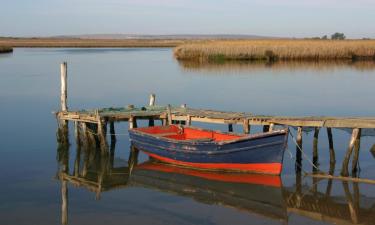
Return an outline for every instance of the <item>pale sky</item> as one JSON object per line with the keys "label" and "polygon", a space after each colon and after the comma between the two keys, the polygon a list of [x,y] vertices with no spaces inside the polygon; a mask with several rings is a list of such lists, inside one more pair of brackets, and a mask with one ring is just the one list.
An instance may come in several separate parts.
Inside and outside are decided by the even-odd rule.
{"label": "pale sky", "polygon": [[0,36],[43,36],[85,34],[106,34],[110,33],[133,34],[248,34],[283,37],[307,37],[329,35],[335,32],[344,32],[348,38],[375,37],[375,0],[1,0],[0,27]]}

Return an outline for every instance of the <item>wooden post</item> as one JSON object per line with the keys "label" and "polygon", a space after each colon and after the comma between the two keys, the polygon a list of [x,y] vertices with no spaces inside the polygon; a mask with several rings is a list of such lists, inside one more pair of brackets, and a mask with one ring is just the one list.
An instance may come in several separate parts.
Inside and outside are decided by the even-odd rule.
{"label": "wooden post", "polygon": [[61,110],[65,112],[66,111],[68,111],[67,102],[67,63],[65,62],[64,61],[61,65]]}
{"label": "wooden post", "polygon": [[263,132],[268,132],[269,130],[269,125],[264,125],[263,128]]}
{"label": "wooden post", "polygon": [[[313,148],[313,164],[317,167],[318,165],[319,156],[318,155],[318,140],[319,132],[320,128],[319,127],[315,127],[314,130]],[[316,171],[316,168],[314,167],[313,166],[313,171]]]}
{"label": "wooden post", "polygon": [[348,176],[349,174],[348,170],[348,166],[350,159],[354,146],[356,139],[358,139],[360,135],[360,129],[358,128],[354,128],[352,132],[352,134],[346,154],[344,159],[342,165],[341,175],[344,176]]}
{"label": "wooden post", "polygon": [[128,123],[129,121],[129,129],[137,128],[137,124],[136,117],[132,116],[130,117]]}
{"label": "wooden post", "polygon": [[359,129],[359,133],[356,140],[355,139],[354,146],[354,152],[352,160],[352,172],[355,176],[358,170],[358,162],[360,147],[361,131],[361,129]]}
{"label": "wooden post", "polygon": [[358,208],[353,200],[352,195],[350,192],[349,186],[347,181],[344,181],[342,182],[348,205],[351,221],[354,224],[358,224],[359,220],[359,208]]}
{"label": "wooden post", "polygon": [[331,128],[328,127],[327,129],[327,133],[329,145],[330,159],[330,166],[333,165],[333,168],[336,162],[335,158],[335,154],[333,142],[332,132]]}
{"label": "wooden post", "polygon": [[243,131],[245,134],[249,134],[250,133],[250,129],[249,120],[248,119],[244,119],[243,124]]}
{"label": "wooden post", "polygon": [[295,169],[297,173],[300,173],[302,169],[302,136],[302,127],[298,127],[297,133],[297,137],[296,142],[297,143],[296,148],[296,154]]}
{"label": "wooden post", "polygon": [[111,146],[112,144],[112,143],[116,142],[116,138],[115,129],[114,123],[112,120],[110,123],[110,128],[111,142]]}
{"label": "wooden post", "polygon": [[[149,106],[151,106],[151,107],[155,105],[155,98],[156,98],[155,94],[151,94],[150,97]],[[151,118],[149,120],[149,127],[155,126],[154,125],[154,120],[155,119]]]}
{"label": "wooden post", "polygon": [[108,144],[106,138],[106,122],[103,122],[99,114],[99,110],[96,110],[97,122],[97,132],[100,144],[101,152],[104,154],[108,152]]}
{"label": "wooden post", "polygon": [[189,126],[191,126],[191,116],[189,115],[187,115],[186,121],[186,125]]}
{"label": "wooden post", "polygon": [[155,104],[155,98],[156,98],[155,94],[150,94],[149,106],[154,106]]}
{"label": "wooden post", "polygon": [[271,123],[269,126],[269,127],[268,131],[271,132],[273,131],[274,127],[274,123]]}
{"label": "wooden post", "polygon": [[172,123],[172,116],[171,109],[171,105],[168,104],[167,109],[168,124],[169,125],[173,124]]}
{"label": "wooden post", "polygon": [[231,124],[228,124],[228,132],[233,132],[233,124],[229,123]]}
{"label": "wooden post", "polygon": [[65,180],[61,180],[61,194],[62,198],[61,209],[61,221],[62,225],[67,225],[68,223],[68,194],[67,181]]}

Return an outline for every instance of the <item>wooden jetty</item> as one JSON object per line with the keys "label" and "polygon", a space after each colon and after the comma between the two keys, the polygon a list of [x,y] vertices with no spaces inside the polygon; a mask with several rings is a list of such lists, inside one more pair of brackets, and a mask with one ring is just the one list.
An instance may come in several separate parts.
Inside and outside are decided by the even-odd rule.
{"label": "wooden jetty", "polygon": [[190,125],[193,122],[197,122],[223,124],[227,124],[229,133],[233,131],[233,125],[242,125],[244,133],[250,133],[250,126],[263,126],[263,131],[273,130],[275,126],[289,126],[297,128],[296,147],[296,171],[301,173],[302,151],[302,132],[304,128],[314,128],[314,144],[313,146],[314,164],[317,164],[318,156],[317,144],[320,129],[325,128],[327,131],[329,141],[330,159],[331,165],[336,162],[332,136],[332,128],[348,128],[352,129],[352,135],[342,165],[341,176],[349,176],[349,171],[348,166],[352,156],[352,174],[355,175],[358,169],[358,165],[359,147],[362,129],[371,128],[375,128],[375,117],[326,117],[322,116],[302,117],[273,116],[257,115],[245,112],[226,112],[214,110],[200,109],[189,108],[185,105],[177,106],[160,106],[155,104],[156,96],[151,93],[149,105],[145,106],[137,107],[130,105],[126,107],[116,107],[85,110],[78,110],[68,111],[67,96],[67,63],[61,63],[61,111],[55,113],[61,128],[67,127],[67,121],[74,121],[77,132],[88,132],[88,136],[95,134],[100,144],[102,151],[106,151],[108,147],[106,136],[108,123],[110,127],[111,141],[115,141],[115,135],[114,122],[129,122],[129,129],[137,127],[137,120],[149,120],[149,126],[153,126],[155,120],[160,120],[164,125],[173,123],[177,123]]}

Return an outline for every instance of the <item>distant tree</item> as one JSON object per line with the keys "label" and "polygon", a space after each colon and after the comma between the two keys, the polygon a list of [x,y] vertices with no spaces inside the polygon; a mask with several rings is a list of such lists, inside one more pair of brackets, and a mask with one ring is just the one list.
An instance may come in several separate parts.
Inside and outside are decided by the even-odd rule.
{"label": "distant tree", "polygon": [[345,37],[344,33],[339,33],[337,32],[331,35],[331,37],[332,40],[342,40],[346,39],[346,35]]}
{"label": "distant tree", "polygon": [[323,40],[327,40],[329,38],[327,37],[329,36],[325,35],[320,38]]}

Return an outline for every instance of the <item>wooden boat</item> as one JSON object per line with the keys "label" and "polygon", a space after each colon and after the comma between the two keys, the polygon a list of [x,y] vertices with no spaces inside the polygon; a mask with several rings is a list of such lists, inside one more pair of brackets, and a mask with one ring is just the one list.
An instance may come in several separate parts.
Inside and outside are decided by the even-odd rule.
{"label": "wooden boat", "polygon": [[250,135],[220,132],[187,126],[173,125],[167,126],[160,126],[136,128],[129,130],[130,139],[133,145],[147,154],[151,157],[161,161],[187,167],[208,170],[224,170],[246,172],[252,172],[279,175],[282,170],[282,165],[283,155],[287,140],[287,130],[281,130]]}

